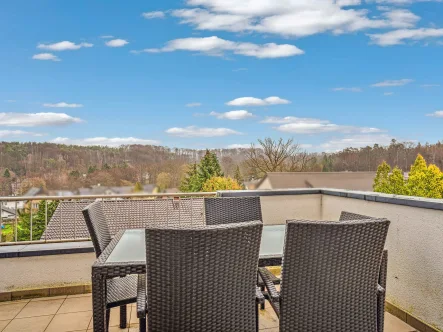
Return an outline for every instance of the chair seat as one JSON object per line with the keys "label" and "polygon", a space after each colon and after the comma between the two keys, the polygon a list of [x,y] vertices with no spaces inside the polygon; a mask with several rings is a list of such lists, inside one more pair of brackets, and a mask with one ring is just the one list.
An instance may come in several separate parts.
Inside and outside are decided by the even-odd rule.
{"label": "chair seat", "polygon": [[137,299],[137,275],[131,275],[121,278],[116,278],[107,280],[107,308],[115,307],[131,303],[135,303]]}

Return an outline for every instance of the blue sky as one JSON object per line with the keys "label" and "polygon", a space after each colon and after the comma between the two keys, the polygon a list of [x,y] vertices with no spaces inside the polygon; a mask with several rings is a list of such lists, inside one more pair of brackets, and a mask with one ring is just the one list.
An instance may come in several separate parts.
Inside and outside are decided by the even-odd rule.
{"label": "blue sky", "polygon": [[99,1],[16,0],[0,4],[0,38],[2,45],[0,56],[0,141],[43,141],[82,144],[116,145],[134,143],[156,143],[173,147],[202,148],[218,148],[247,145],[263,137],[292,137],[310,151],[333,151],[349,146],[359,147],[376,143],[388,144],[391,139],[432,142],[443,138],[443,2],[403,0],[272,0]]}

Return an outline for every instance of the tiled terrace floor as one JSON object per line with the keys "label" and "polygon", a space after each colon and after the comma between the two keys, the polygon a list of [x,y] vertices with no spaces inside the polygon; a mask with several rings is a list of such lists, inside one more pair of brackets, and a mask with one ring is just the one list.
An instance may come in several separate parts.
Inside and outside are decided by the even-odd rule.
{"label": "tiled terrace floor", "polygon": [[[85,332],[92,331],[91,294],[84,295],[62,296],[0,303],[0,332]],[[119,320],[119,313],[118,309],[111,310],[110,328],[110,332],[124,331],[129,332],[134,332],[138,331],[138,322],[135,308],[133,304],[128,312],[128,328],[123,330],[118,328]],[[269,304],[266,310],[260,312],[260,323],[261,331],[271,332],[278,331],[278,321]],[[395,317],[386,313],[385,332],[410,332],[415,330]]]}

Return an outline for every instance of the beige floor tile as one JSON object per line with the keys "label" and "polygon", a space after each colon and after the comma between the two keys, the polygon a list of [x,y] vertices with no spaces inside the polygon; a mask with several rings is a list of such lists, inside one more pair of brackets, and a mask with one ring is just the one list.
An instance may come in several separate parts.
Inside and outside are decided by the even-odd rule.
{"label": "beige floor tile", "polygon": [[57,313],[57,314],[66,313],[76,312],[87,311],[91,311],[92,309],[92,301],[90,297],[76,297],[72,298],[67,298],[62,305]]}
{"label": "beige floor tile", "polygon": [[86,330],[88,328],[90,321],[92,317],[92,311],[88,311],[84,312],[70,313],[61,314],[57,314],[51,322],[45,332],[65,332]]}
{"label": "beige floor tile", "polygon": [[[120,323],[120,311],[119,307],[115,308],[112,308],[111,311],[109,327],[118,326]],[[127,309],[127,321],[129,327],[130,310],[129,306]]]}
{"label": "beige floor tile", "polygon": [[33,302],[29,302],[20,312],[15,318],[21,318],[41,316],[48,315],[54,315],[63,303],[64,299],[56,299],[54,300],[50,300]]}
{"label": "beige floor tile", "polygon": [[25,306],[28,302],[26,301],[18,301],[16,302],[11,302],[3,303],[0,307],[0,316],[2,320],[6,320],[13,319]]}
{"label": "beige floor tile", "polygon": [[268,302],[266,305],[266,309],[264,310],[260,310],[259,313],[259,325],[261,329],[267,329],[271,328],[278,327],[279,320],[278,319],[276,315],[271,306],[270,306]]}
{"label": "beige floor tile", "polygon": [[68,296],[64,295],[59,295],[61,296],[44,297],[40,298],[31,299],[30,302],[34,302],[50,300],[64,299]]}
{"label": "beige floor tile", "polygon": [[73,298],[84,297],[88,297],[92,298],[92,294],[90,293],[86,293],[84,294],[68,295],[67,298]]}
{"label": "beige floor tile", "polygon": [[137,317],[137,310],[135,306],[128,306],[128,313],[130,309],[130,311],[129,326],[131,327],[136,324],[138,325],[139,323],[139,319]]}
{"label": "beige floor tile", "polygon": [[54,316],[51,315],[47,316],[31,317],[27,318],[15,319],[9,323],[6,327],[2,332],[43,332],[46,328]]}
{"label": "beige floor tile", "polygon": [[11,320],[1,320],[0,323],[0,331],[1,331],[9,324]]}
{"label": "beige floor tile", "polygon": [[385,315],[385,329],[384,327],[385,332],[407,332],[416,331],[416,330],[398,318],[386,312]]}

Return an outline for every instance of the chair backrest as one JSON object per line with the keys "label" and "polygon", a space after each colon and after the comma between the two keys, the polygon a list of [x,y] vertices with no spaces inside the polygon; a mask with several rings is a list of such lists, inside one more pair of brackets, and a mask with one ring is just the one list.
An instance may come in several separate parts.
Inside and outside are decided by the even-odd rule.
{"label": "chair backrest", "polygon": [[101,201],[97,201],[92,203],[83,209],[82,212],[90,235],[95,249],[96,257],[99,257],[111,240],[111,237],[108,225],[103,209],[103,204]]}
{"label": "chair backrest", "polygon": [[262,229],[261,220],[243,223],[192,228],[167,229],[163,228],[146,228],[147,300],[149,314],[148,331],[174,332],[179,331],[205,332],[210,331],[255,331],[255,294],[259,251]]}
{"label": "chair backrest", "polygon": [[370,219],[376,219],[373,217],[367,216],[350,212],[344,211],[342,211],[340,216],[339,221],[359,220]]}
{"label": "chair backrest", "polygon": [[258,220],[262,221],[262,214],[261,210],[260,197],[228,197],[206,198],[204,199],[205,211],[206,225],[213,225],[234,223]]}
{"label": "chair backrest", "polygon": [[294,331],[315,332],[319,331],[338,332],[348,331],[371,332],[377,332],[377,287],[380,263],[389,225],[389,221],[385,219],[372,219],[368,220],[334,222],[314,221],[288,221],[287,225],[282,268],[280,311],[280,331]]}

